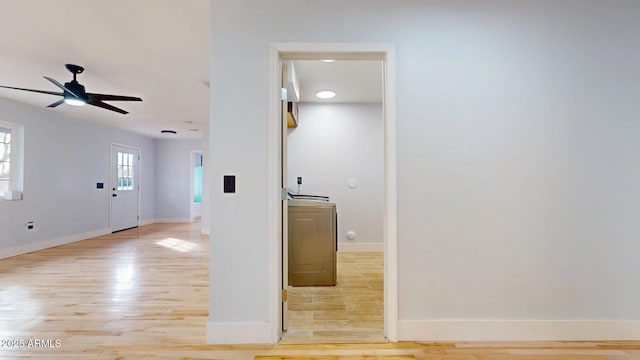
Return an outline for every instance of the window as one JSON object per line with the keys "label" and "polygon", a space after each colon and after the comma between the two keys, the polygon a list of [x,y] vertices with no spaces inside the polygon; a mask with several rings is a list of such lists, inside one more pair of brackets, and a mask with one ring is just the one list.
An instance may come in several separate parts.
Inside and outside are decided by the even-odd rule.
{"label": "window", "polygon": [[120,191],[134,190],[134,171],[133,154],[127,153],[117,152],[117,169],[118,173],[117,178],[117,190]]}
{"label": "window", "polygon": [[22,176],[22,172],[20,139],[20,126],[13,124],[4,122],[0,122],[0,199],[5,192],[10,190],[14,191],[21,190]]}

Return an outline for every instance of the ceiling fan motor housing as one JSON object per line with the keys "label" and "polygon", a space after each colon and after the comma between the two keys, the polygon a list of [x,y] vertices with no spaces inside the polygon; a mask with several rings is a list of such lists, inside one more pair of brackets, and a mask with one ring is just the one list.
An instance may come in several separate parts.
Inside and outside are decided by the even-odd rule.
{"label": "ceiling fan motor housing", "polygon": [[[70,90],[73,94],[65,90],[63,95],[65,99],[78,99],[87,102],[88,98],[86,94],[85,87],[76,81],[68,82],[64,85],[66,89]],[[77,97],[73,95],[74,93]]]}

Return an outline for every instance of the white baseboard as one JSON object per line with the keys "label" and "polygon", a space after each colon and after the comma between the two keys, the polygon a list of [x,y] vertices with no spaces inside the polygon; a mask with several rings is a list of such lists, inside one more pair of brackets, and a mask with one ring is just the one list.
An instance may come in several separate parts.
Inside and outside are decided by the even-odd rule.
{"label": "white baseboard", "polygon": [[17,246],[12,248],[0,249],[0,259],[11,257],[45,249],[63,245],[96,237],[111,233],[111,229],[108,228],[84,233],[70,235],[34,243]]}
{"label": "white baseboard", "polygon": [[152,225],[150,224],[161,223],[188,223],[193,222],[188,218],[155,218],[151,219],[147,219],[139,221],[139,226]]}
{"label": "white baseboard", "polygon": [[384,243],[346,243],[338,242],[338,252],[384,252]]}
{"label": "white baseboard", "polygon": [[139,226],[141,226],[150,225],[155,223],[155,219],[147,219],[143,220],[140,220],[139,222]]}
{"label": "white baseboard", "polygon": [[268,322],[250,322],[228,323],[221,323],[209,321],[207,324],[207,331],[206,340],[207,344],[217,345],[226,344],[267,344],[272,342],[270,338],[270,327]]}
{"label": "white baseboard", "polygon": [[155,220],[154,218],[154,223],[189,223],[191,222],[189,218],[156,218]]}
{"label": "white baseboard", "polygon": [[451,320],[415,321],[399,320],[398,325],[398,337],[400,341],[553,341],[640,340],[640,320],[565,320],[515,321],[506,320],[502,321],[482,320],[471,321],[459,320]]}
{"label": "white baseboard", "polygon": [[[157,223],[187,223],[191,222],[189,219],[185,218],[160,218],[156,219],[150,219],[142,220],[139,222],[139,226],[142,226],[149,225]],[[202,227],[201,230],[201,234],[205,235],[209,235],[209,229],[207,228]]]}

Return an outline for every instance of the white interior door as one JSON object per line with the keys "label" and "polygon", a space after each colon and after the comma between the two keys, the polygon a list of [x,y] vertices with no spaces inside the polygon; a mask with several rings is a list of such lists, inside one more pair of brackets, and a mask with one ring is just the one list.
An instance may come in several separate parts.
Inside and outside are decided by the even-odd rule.
{"label": "white interior door", "polygon": [[284,89],[287,76],[287,64],[281,61],[282,76],[280,78],[280,84],[282,89],[282,98],[280,104],[280,120],[281,132],[280,157],[282,173],[280,179],[280,183],[282,190],[282,331],[286,331],[289,327],[289,303],[287,293],[289,286],[289,204],[287,194],[287,136],[288,132],[287,99],[287,95]]}
{"label": "white interior door", "polygon": [[[287,117],[287,99],[283,93],[283,98],[281,102],[281,186],[283,190],[282,205],[282,286],[282,330],[287,332],[288,326],[288,298],[287,294],[288,288],[288,201],[284,191],[287,189],[287,154],[286,150],[287,146],[287,128],[288,124]],[[282,63],[281,87],[284,87],[284,82],[286,78],[286,64]]]}
{"label": "white interior door", "polygon": [[138,149],[134,148],[117,145],[112,145],[111,155],[111,230],[114,232],[138,226],[139,216],[139,166],[140,158]]}

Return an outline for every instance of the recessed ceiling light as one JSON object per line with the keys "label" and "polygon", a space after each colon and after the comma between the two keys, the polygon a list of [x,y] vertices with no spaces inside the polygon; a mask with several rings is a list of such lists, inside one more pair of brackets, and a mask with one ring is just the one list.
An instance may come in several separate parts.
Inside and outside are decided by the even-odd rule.
{"label": "recessed ceiling light", "polygon": [[316,97],[323,99],[330,99],[336,96],[336,94],[334,91],[328,90],[324,90],[316,92]]}
{"label": "recessed ceiling light", "polygon": [[321,62],[328,63],[332,63],[336,61],[337,60],[329,59],[324,59],[320,60]]}
{"label": "recessed ceiling light", "polygon": [[176,131],[172,130],[161,130],[161,134],[169,134],[176,135],[177,133]]}

